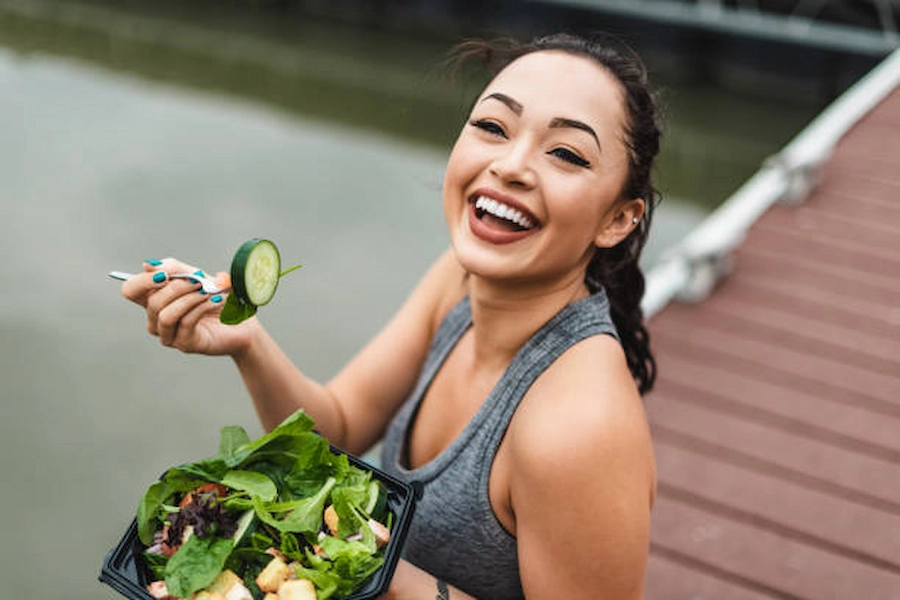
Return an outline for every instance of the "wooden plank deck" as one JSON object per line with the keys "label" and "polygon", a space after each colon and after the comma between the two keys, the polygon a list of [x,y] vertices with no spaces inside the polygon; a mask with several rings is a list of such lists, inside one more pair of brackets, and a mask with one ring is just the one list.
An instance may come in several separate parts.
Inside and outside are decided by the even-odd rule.
{"label": "wooden plank deck", "polygon": [[692,305],[672,303],[650,319],[649,329],[659,365],[659,382],[646,401],[657,453],[659,486],[647,579],[647,600],[792,599],[817,600],[900,599],[900,87],[845,134],[823,170],[821,183],[801,206],[774,206],[754,225],[735,256],[735,269],[706,301]]}

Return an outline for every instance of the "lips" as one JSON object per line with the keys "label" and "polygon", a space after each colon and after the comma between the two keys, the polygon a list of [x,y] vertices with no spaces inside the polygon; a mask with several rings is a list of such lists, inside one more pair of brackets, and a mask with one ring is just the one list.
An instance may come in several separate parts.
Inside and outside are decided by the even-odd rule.
{"label": "lips", "polygon": [[541,228],[538,220],[528,209],[512,198],[497,193],[490,190],[478,190],[469,198],[469,221],[472,232],[478,237],[492,243],[504,244],[514,242],[529,236]]}

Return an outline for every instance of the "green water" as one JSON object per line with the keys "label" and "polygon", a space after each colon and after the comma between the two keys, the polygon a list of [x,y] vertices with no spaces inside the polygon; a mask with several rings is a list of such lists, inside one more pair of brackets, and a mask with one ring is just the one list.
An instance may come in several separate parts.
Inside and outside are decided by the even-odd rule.
{"label": "green water", "polygon": [[[8,598],[115,598],[119,595],[95,581],[104,555],[126,528],[142,490],[168,465],[215,453],[218,428],[232,422],[260,432],[239,380],[228,360],[188,356],[161,347],[145,332],[141,311],[122,300],[108,270],[138,270],[143,259],[176,255],[211,270],[225,267],[240,241],[259,234],[277,240],[286,263],[303,262],[304,268],[286,280],[262,317],[288,352],[311,375],[326,379],[389,317],[421,273],[446,245],[439,195],[443,162],[468,98],[433,72],[447,44],[407,40],[321,24],[290,33],[246,25],[204,27],[197,23],[101,9],[46,9],[47,4],[0,1],[0,228],[0,277],[0,379],[3,383],[0,452],[3,543],[0,547],[0,575]],[[666,195],[648,260],[687,231],[809,120],[812,109],[743,99],[719,90],[673,87],[664,91],[671,121],[659,179]]]}

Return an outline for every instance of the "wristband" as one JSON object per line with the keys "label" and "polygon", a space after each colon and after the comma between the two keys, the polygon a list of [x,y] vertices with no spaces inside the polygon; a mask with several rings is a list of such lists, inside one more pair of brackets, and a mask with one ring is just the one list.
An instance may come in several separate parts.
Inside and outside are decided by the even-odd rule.
{"label": "wristband", "polygon": [[443,580],[437,579],[436,581],[438,593],[434,600],[449,600],[449,591],[447,585]]}

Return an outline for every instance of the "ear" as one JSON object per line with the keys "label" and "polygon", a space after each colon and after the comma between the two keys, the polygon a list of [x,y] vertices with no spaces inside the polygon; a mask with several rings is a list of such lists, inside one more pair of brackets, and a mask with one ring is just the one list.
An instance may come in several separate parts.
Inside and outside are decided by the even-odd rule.
{"label": "ear", "polygon": [[601,230],[595,238],[594,245],[601,248],[611,248],[623,240],[639,225],[645,211],[645,203],[643,199],[637,198],[618,203],[611,211]]}

